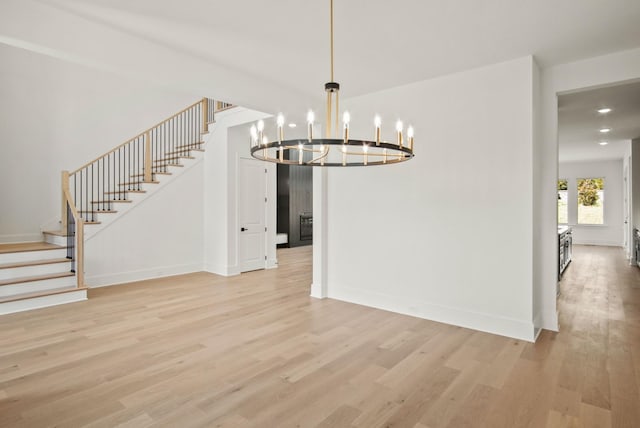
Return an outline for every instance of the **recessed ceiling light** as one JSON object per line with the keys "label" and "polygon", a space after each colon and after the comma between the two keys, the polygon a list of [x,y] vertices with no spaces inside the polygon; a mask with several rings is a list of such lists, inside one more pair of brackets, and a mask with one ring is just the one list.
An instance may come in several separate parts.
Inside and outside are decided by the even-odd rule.
{"label": "recessed ceiling light", "polygon": [[608,142],[604,141],[600,142],[599,141],[599,145],[604,146],[608,145]]}
{"label": "recessed ceiling light", "polygon": [[607,113],[611,112],[612,109],[610,108],[600,108],[602,109],[598,109],[597,112],[601,114],[607,114]]}
{"label": "recessed ceiling light", "polygon": [[298,125],[295,123],[290,123],[287,125],[291,128],[294,128]]}
{"label": "recessed ceiling light", "polygon": [[601,133],[607,133],[611,131],[611,129],[609,128],[603,128],[598,131]]}

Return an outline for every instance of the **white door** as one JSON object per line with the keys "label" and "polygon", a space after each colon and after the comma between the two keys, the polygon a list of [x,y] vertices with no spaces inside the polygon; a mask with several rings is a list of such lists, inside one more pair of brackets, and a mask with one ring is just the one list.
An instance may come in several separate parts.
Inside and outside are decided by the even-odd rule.
{"label": "white door", "polygon": [[241,272],[245,272],[265,268],[265,238],[266,234],[265,225],[266,193],[266,174],[264,164],[260,161],[248,159],[240,159],[239,172],[239,191],[238,195],[239,201],[239,234],[238,245],[240,268]]}

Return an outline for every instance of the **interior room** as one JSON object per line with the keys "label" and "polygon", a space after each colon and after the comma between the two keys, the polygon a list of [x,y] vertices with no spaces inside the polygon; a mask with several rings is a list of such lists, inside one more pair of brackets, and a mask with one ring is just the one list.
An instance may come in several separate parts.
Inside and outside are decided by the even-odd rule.
{"label": "interior room", "polygon": [[459,427],[640,427],[640,155],[640,3],[621,0],[602,2],[472,1],[448,2],[319,0],[310,2],[176,2],[144,0],[3,0],[0,7],[0,295],[0,426]]}
{"label": "interior room", "polygon": [[[630,264],[636,264],[634,249],[634,228],[639,224],[633,213],[633,143],[640,131],[637,118],[640,113],[640,82],[632,81],[595,88],[590,88],[559,96],[559,126],[558,221],[560,238],[559,255],[559,277],[573,260],[573,245],[603,246],[621,248],[620,256]],[[588,248],[582,248],[578,255],[583,254]]]}

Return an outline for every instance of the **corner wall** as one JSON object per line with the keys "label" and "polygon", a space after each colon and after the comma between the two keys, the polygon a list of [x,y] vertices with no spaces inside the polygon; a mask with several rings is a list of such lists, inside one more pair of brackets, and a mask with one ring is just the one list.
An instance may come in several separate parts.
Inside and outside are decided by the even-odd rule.
{"label": "corner wall", "polygon": [[533,162],[533,58],[520,59],[350,99],[343,103],[352,112],[351,135],[373,134],[372,118],[378,113],[383,117],[384,139],[391,139],[395,120],[399,117],[416,128],[415,159],[402,164],[368,168],[338,168],[327,171],[326,214],[323,226],[328,228],[326,244],[328,297],[526,340],[533,340],[532,304]]}

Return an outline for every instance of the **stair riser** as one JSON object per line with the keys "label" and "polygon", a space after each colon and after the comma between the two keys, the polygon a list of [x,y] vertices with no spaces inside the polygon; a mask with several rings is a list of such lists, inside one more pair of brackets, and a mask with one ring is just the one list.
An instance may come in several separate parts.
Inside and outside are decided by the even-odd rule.
{"label": "stair riser", "polygon": [[63,236],[54,235],[45,233],[44,236],[45,238],[45,242],[61,246],[66,246],[67,244],[67,237]]}
{"label": "stair riser", "polygon": [[67,252],[66,247],[62,249],[46,250],[34,251],[30,251],[10,253],[0,254],[0,264],[31,261],[54,259],[55,258],[63,258],[67,256]]}
{"label": "stair riser", "polygon": [[46,307],[81,301],[87,300],[87,289],[80,290],[71,292],[33,298],[9,302],[0,303],[0,315],[8,314]]}
{"label": "stair riser", "polygon": [[20,294],[45,291],[50,290],[67,287],[75,285],[77,280],[75,276],[69,276],[67,277],[57,278],[7,285],[0,286],[0,297],[8,297]]}
{"label": "stair riser", "polygon": [[25,266],[12,268],[0,269],[0,281],[15,278],[35,276],[49,274],[68,272],[71,270],[71,262],[66,262],[64,263],[55,263],[29,266]]}

